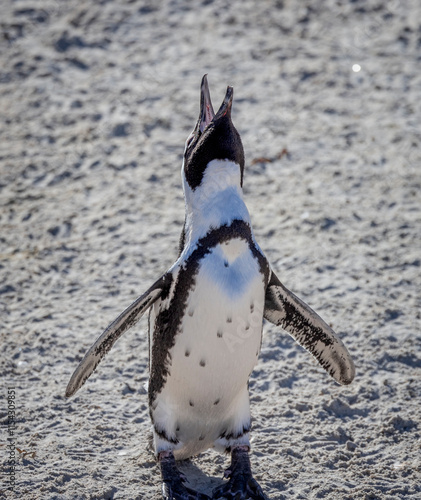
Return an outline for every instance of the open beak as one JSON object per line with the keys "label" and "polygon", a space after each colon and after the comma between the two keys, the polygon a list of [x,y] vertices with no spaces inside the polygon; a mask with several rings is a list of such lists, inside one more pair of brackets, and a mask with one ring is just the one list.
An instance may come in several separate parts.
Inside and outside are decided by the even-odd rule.
{"label": "open beak", "polygon": [[226,116],[230,117],[233,97],[233,87],[228,86],[224,100],[216,114],[214,112],[210,96],[209,88],[206,74],[202,77],[201,88],[201,92],[200,111],[199,122],[198,122],[200,133],[202,133],[213,120]]}

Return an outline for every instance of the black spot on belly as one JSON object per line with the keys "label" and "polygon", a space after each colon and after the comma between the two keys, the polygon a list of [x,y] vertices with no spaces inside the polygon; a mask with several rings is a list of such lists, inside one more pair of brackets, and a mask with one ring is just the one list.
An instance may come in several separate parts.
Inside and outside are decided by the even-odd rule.
{"label": "black spot on belly", "polygon": [[224,261],[224,265],[226,268],[230,266],[229,265],[228,261]]}
{"label": "black spot on belly", "polygon": [[186,357],[189,357],[190,355],[190,350],[186,349],[185,354]]}
{"label": "black spot on belly", "polygon": [[217,332],[217,336],[218,338],[222,338],[223,336],[223,334],[222,330],[219,329]]}
{"label": "black spot on belly", "polygon": [[232,323],[232,318],[231,317],[227,317],[227,321],[226,319],[227,323]]}
{"label": "black spot on belly", "polygon": [[189,403],[190,406],[193,407],[194,407],[194,405],[193,401],[190,400]]}
{"label": "black spot on belly", "polygon": [[200,362],[200,366],[205,367],[206,366],[206,362],[203,358]]}
{"label": "black spot on belly", "polygon": [[[199,239],[193,251],[185,260],[179,270],[174,276],[169,273],[166,277],[165,287],[161,296],[162,301],[154,322],[150,322],[151,353],[149,393],[149,403],[150,407],[161,392],[170,374],[171,358],[171,351],[180,332],[184,317],[188,309],[188,296],[195,288],[195,281],[203,259],[212,252],[214,248],[223,243],[228,243],[234,238],[239,238],[247,243],[252,254],[258,263],[263,283],[266,287],[270,276],[270,269],[266,259],[254,242],[250,225],[241,219],[235,219],[230,223],[210,230],[206,235]],[[167,303],[165,300],[169,295],[172,289],[172,300]]]}
{"label": "black spot on belly", "polygon": [[247,323],[245,327],[246,332],[248,329],[249,331],[250,326],[251,325]]}
{"label": "black spot on belly", "polygon": [[253,301],[250,305],[250,312],[253,313],[254,309],[254,305]]}
{"label": "black spot on belly", "polygon": [[220,398],[216,399],[218,400],[215,400],[213,404],[215,405],[219,404],[220,400]]}

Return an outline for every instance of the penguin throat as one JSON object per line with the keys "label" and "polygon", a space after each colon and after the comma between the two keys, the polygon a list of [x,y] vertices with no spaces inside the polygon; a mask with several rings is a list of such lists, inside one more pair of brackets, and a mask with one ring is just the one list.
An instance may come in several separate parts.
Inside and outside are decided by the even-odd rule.
{"label": "penguin throat", "polygon": [[186,205],[186,235],[192,243],[199,238],[205,235],[210,229],[214,229],[226,224],[230,224],[235,219],[250,222],[249,214],[243,199],[243,194],[241,186],[241,170],[237,163],[227,160],[212,160],[207,166],[202,181],[198,187],[192,190],[187,182],[183,182]]}

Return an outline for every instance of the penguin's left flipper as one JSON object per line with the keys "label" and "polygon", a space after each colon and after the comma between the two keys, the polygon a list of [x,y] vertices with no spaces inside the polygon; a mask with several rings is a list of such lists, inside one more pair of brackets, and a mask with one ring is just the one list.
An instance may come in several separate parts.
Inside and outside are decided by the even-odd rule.
{"label": "penguin's left flipper", "polygon": [[280,326],[290,334],[299,344],[310,352],[318,361],[323,368],[339,383],[345,385],[351,383],[355,375],[355,369],[353,361],[347,349],[331,328],[306,304],[285,287],[273,272],[266,290],[264,317],[273,324]]}
{"label": "penguin's left flipper", "polygon": [[151,307],[156,300],[167,293],[171,284],[172,278],[171,273],[166,273],[149,288],[144,294],[139,297],[112,322],[98,338],[85,355],[73,374],[67,386],[65,396],[69,397],[76,393],[78,389],[82,386],[94,371],[99,363],[108,352],[114,344],[126,331],[137,323],[145,312]]}

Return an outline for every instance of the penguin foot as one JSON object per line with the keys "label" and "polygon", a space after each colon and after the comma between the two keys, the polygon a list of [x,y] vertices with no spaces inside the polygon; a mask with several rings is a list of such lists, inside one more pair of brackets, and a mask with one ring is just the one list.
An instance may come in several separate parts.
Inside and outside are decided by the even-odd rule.
{"label": "penguin foot", "polygon": [[238,446],[232,448],[231,455],[231,465],[225,472],[224,476],[230,480],[228,482],[216,488],[213,492],[213,500],[223,499],[230,500],[244,500],[248,499],[255,500],[268,500],[258,483],[252,476],[249,457],[249,450],[248,446]]}
{"label": "penguin foot", "polygon": [[206,495],[195,491],[187,487],[183,484],[186,480],[185,476],[177,469],[174,456],[171,451],[166,451],[159,453],[158,459],[160,464],[163,482],[162,485],[162,492],[164,500],[212,500]]}

